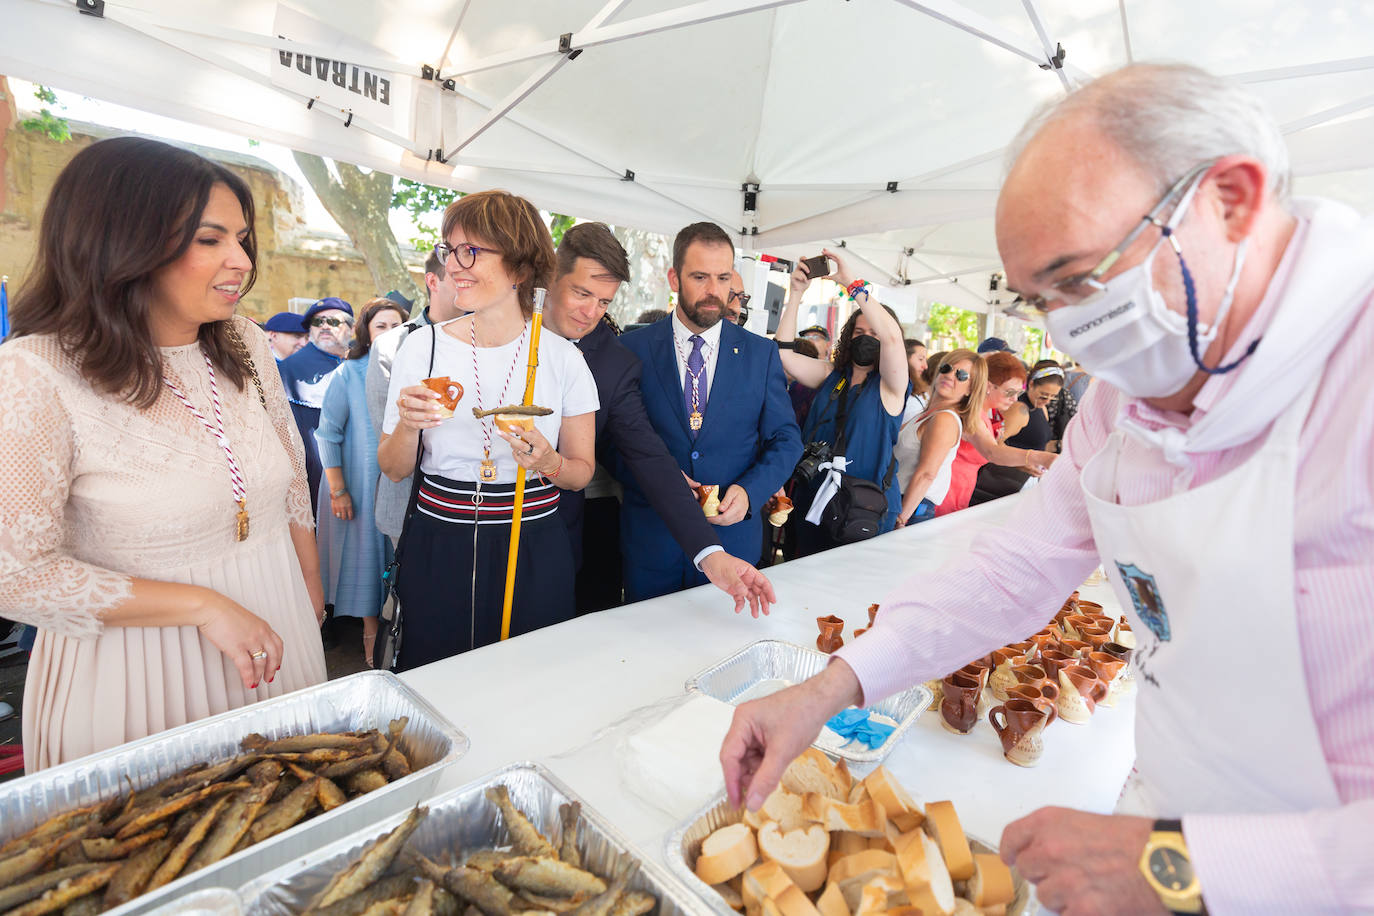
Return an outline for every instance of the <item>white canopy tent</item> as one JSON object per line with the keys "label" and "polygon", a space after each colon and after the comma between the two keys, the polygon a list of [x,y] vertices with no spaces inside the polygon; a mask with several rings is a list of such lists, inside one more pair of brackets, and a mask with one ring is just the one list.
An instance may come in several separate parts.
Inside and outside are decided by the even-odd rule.
{"label": "white canopy tent", "polygon": [[1263,0],[599,0],[61,0],[4,0],[0,24],[0,72],[464,191],[498,186],[526,195],[543,208],[671,234],[687,222],[710,218],[738,234],[742,249],[793,255],[844,242],[886,284],[944,284],[961,277],[962,304],[977,305],[998,262],[990,221],[1005,145],[1034,107],[1082,80],[1135,59],[1184,60],[1243,79],[1265,98],[1289,135],[1299,191],[1332,193],[1368,210],[1374,202],[1374,56],[1374,7],[1357,0],[1303,4]]}

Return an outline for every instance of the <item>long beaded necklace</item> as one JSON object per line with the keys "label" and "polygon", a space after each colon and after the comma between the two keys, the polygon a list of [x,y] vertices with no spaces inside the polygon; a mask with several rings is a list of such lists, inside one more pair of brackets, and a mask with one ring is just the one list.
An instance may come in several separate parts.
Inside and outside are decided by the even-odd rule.
{"label": "long beaded necklace", "polygon": [[[484,482],[495,482],[497,474],[496,466],[490,456],[493,436],[494,418],[485,417],[478,421],[482,430],[484,446],[484,458],[480,465],[479,479]],[[470,320],[470,339],[473,361],[473,379],[478,411],[483,411],[483,407],[477,359],[477,345],[475,337],[475,314]],[[520,335],[515,354],[498,402],[504,404],[513,374],[520,357],[528,325],[525,325]]]}
{"label": "long beaded necklace", "polygon": [[701,377],[705,373],[710,349],[710,345],[703,338],[702,347],[702,355],[703,359],[702,368],[695,373],[691,371],[688,354],[683,354],[681,344],[675,339],[675,346],[682,357],[686,372],[691,381],[691,397],[692,407],[689,419],[689,424],[692,431],[696,432],[700,430],[703,424],[703,415],[700,403],[699,386]]}
{"label": "long beaded necklace", "polygon": [[225,454],[229,470],[233,498],[238,507],[235,523],[235,539],[240,542],[246,540],[249,532],[249,517],[246,508],[246,484],[225,430],[213,364],[208,356],[202,353],[208,371],[215,423],[211,424],[200,410],[194,406],[178,387],[164,375],[164,382],[170,390],[215,439]]}

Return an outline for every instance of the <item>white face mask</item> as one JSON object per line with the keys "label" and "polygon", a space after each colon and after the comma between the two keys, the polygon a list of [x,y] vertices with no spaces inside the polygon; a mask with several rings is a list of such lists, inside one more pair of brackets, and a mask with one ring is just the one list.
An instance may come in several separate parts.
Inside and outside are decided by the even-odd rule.
{"label": "white face mask", "polygon": [[[1213,341],[1229,310],[1245,258],[1248,239],[1238,244],[1233,272],[1210,328],[1196,323],[1197,303],[1190,272],[1179,255],[1188,302],[1188,318],[1169,309],[1162,295],[1153,287],[1151,268],[1156,253],[1186,212],[1197,184],[1186,193],[1164,228],[1164,234],[1142,263],[1104,282],[1106,289],[1078,305],[1059,308],[1045,314],[1046,325],[1056,344],[1075,358],[1087,371],[1133,398],[1165,397],[1179,392],[1199,370],[1217,375],[1236,368],[1250,352],[1229,366],[1208,368],[1200,358]],[[1189,342],[1190,325],[1195,334],[1195,342]]]}

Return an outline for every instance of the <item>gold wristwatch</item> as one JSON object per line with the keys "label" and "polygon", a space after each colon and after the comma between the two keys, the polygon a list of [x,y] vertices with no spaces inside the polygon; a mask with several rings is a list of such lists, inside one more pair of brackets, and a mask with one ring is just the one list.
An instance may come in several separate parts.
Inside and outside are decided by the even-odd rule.
{"label": "gold wristwatch", "polygon": [[1178,914],[1205,914],[1206,910],[1201,893],[1200,885],[1192,865],[1179,820],[1156,820],[1139,861],[1140,871],[1168,910]]}

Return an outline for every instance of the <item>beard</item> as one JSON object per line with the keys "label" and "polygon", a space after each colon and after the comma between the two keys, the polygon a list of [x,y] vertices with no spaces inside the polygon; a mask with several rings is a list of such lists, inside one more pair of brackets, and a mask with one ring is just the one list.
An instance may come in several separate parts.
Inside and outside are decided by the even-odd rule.
{"label": "beard", "polygon": [[318,333],[312,336],[311,340],[318,348],[334,356],[343,356],[348,351],[348,344],[340,341],[331,330],[323,329],[317,329]]}
{"label": "beard", "polygon": [[[725,311],[725,303],[718,297],[708,294],[693,302],[689,302],[684,295],[680,295],[680,305],[685,316],[694,324],[703,330],[708,329],[720,321]],[[707,311],[703,306],[714,306],[714,311]]]}

